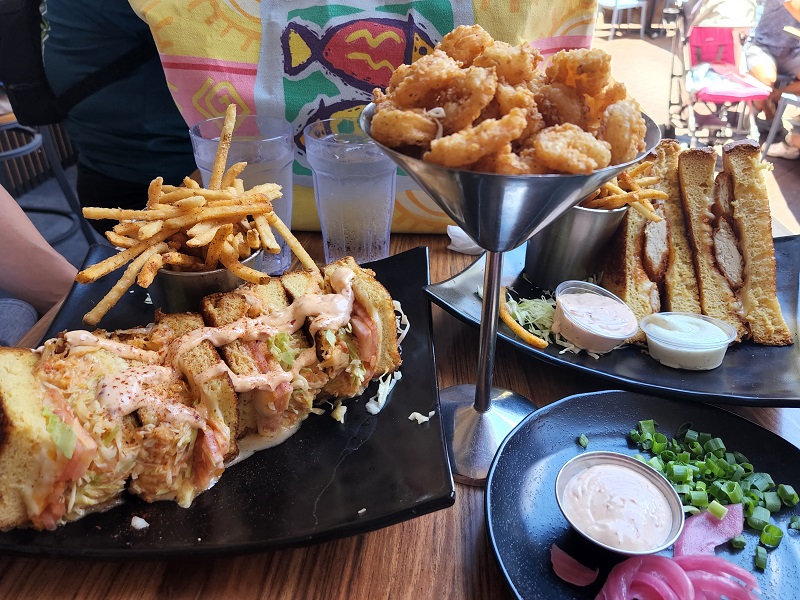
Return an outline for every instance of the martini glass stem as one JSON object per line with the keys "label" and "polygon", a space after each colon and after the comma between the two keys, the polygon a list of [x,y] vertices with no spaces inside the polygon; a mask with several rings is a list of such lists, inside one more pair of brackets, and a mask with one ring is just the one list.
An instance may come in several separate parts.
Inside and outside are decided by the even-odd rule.
{"label": "martini glass stem", "polygon": [[502,267],[502,252],[486,251],[486,269],[484,275],[484,281],[480,335],[479,358],[474,408],[480,412],[486,412],[490,409],[492,393],[493,370],[496,346]]}

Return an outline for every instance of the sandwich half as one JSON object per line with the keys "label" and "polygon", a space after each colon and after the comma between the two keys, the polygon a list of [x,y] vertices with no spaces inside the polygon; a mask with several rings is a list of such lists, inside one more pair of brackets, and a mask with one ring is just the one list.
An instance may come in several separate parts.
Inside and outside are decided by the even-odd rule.
{"label": "sandwich half", "polygon": [[689,238],[697,276],[701,313],[717,318],[728,323],[737,330],[737,342],[749,334],[743,315],[742,306],[736,296],[734,286],[741,287],[741,258],[730,224],[732,216],[729,212],[729,175],[724,173],[715,178],[715,170],[717,155],[713,148],[698,148],[685,150],[679,157],[678,170]]}
{"label": "sandwich half", "polygon": [[793,337],[784,320],[776,293],[776,267],[769,202],[759,148],[757,144],[749,140],[727,143],[723,147],[723,170],[730,175],[733,189],[732,209],[734,226],[744,263],[743,282],[738,294],[753,339],[756,343],[770,345],[788,345],[793,343]]}

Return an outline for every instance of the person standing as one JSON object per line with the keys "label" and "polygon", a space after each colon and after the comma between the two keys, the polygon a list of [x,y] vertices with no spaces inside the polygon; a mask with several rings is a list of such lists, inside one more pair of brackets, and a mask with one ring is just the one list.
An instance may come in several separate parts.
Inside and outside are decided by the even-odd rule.
{"label": "person standing", "polygon": [[[57,95],[126,54],[133,52],[146,52],[144,61],[126,72],[120,72],[115,79],[73,107],[65,122],[68,134],[78,150],[77,192],[82,206],[141,208],[147,203],[147,187],[155,177],[162,176],[165,183],[177,185],[196,169],[188,129],[170,93],[150,29],[134,12],[127,0],[53,0],[44,2],[43,14],[46,26],[43,44],[43,55],[46,77]],[[114,221],[92,221],[92,225],[102,233],[113,225]]]}

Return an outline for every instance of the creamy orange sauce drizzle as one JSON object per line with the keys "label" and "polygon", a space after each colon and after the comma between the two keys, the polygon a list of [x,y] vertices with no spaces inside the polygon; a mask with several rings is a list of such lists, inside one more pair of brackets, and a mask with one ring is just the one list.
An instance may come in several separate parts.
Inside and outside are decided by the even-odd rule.
{"label": "creamy orange sauce drizzle", "polygon": [[77,357],[82,353],[94,351],[101,348],[106,349],[118,356],[125,359],[143,361],[141,362],[154,363],[159,362],[161,358],[158,352],[143,350],[129,344],[98,337],[88,331],[82,330],[75,330],[64,333],[64,340],[68,346],[71,353],[76,353]]}

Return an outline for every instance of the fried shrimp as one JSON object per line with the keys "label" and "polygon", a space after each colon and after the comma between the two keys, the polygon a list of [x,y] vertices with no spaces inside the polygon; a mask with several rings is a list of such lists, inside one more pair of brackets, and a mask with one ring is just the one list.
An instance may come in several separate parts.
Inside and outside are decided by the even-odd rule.
{"label": "fried shrimp", "polygon": [[532,48],[526,41],[515,46],[502,42],[496,42],[487,48],[472,61],[475,66],[490,67],[495,67],[499,79],[504,83],[514,86],[522,84],[532,79],[542,58],[538,51]]}
{"label": "fried shrimp", "polygon": [[646,125],[637,102],[631,100],[624,100],[611,104],[605,111],[596,137],[600,140],[605,140],[611,147],[611,164],[618,164],[632,160],[645,148],[644,140],[646,133]]}
{"label": "fried shrimp", "polygon": [[491,35],[478,25],[468,26],[463,25],[458,27],[443,37],[441,42],[437,47],[451,57],[459,62],[465,67],[471,66],[474,59],[483,52],[487,48],[495,43]]}
{"label": "fried shrimp", "polygon": [[542,116],[539,112],[535,98],[534,93],[524,85],[513,86],[500,83],[497,87],[495,98],[496,102],[501,114],[507,114],[512,108],[520,108],[525,109],[528,123],[519,140],[523,142],[545,126]]}
{"label": "fried shrimp", "polygon": [[449,167],[457,168],[473,164],[484,156],[498,152],[508,143],[518,138],[526,127],[527,122],[524,109],[516,108],[498,120],[488,119],[477,125],[435,140],[431,144],[431,149],[423,155],[423,160]]}
{"label": "fried shrimp", "polygon": [[611,55],[600,49],[577,49],[569,51],[560,51],[552,57],[551,64],[546,70],[546,74],[551,82],[562,83],[575,89],[582,94],[594,95],[600,92],[610,81]]}
{"label": "fried shrimp", "polygon": [[611,160],[610,143],[596,139],[593,135],[570,123],[545,128],[534,137],[533,142],[537,158],[545,165],[556,172],[581,174],[588,174],[595,170],[607,167]]}
{"label": "fried shrimp", "polygon": [[[433,108],[428,105],[435,96],[448,88],[453,79],[458,78],[461,71],[458,63],[452,58],[440,50],[435,50],[430,54],[422,57],[403,71],[403,76],[397,80],[393,75],[386,92],[397,108]],[[391,81],[395,80],[394,86]]]}
{"label": "fried shrimp", "polygon": [[535,97],[539,112],[541,113],[545,123],[549,126],[571,123],[585,129],[589,110],[582,94],[573,88],[561,83],[552,83],[541,87]]}

